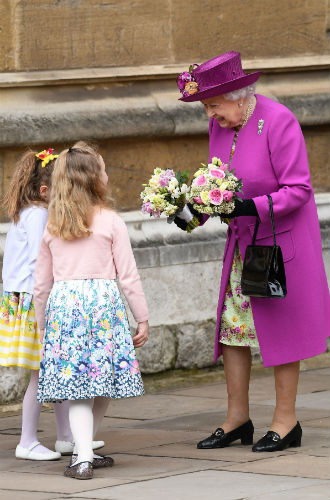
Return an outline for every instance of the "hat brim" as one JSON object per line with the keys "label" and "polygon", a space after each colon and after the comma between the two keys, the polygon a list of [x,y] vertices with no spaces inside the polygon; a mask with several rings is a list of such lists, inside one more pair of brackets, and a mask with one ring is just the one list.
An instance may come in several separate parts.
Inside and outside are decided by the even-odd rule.
{"label": "hat brim", "polygon": [[227,82],[221,84],[196,93],[179,99],[184,102],[190,102],[199,101],[227,93],[232,91],[237,90],[252,84],[256,82],[262,73],[262,71],[258,71]]}

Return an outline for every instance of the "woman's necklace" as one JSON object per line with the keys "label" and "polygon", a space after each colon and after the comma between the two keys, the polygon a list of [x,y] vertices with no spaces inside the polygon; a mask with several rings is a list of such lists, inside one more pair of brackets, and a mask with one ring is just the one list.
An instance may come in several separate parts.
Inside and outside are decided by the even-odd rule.
{"label": "woman's necklace", "polygon": [[236,129],[235,135],[234,136],[230,154],[229,162],[228,166],[230,167],[235,150],[239,131],[244,127],[251,116],[255,108],[256,103],[256,99],[255,96],[252,96],[249,101],[246,113],[245,114],[243,122],[240,128]]}

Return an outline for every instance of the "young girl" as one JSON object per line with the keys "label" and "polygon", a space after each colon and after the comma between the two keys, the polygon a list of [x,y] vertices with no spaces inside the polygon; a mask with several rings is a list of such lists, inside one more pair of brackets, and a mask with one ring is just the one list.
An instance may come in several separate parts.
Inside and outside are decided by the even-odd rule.
{"label": "young girl", "polygon": [[15,454],[17,458],[35,460],[55,460],[61,456],[60,451],[70,451],[72,438],[68,418],[68,405],[54,405],[57,424],[58,440],[56,444],[57,452],[53,452],[39,443],[37,439],[37,429],[41,407],[36,398],[37,392],[41,347],[35,316],[33,299],[34,273],[36,260],[43,232],[46,224],[52,171],[55,159],[59,155],[53,155],[53,150],[49,149],[40,153],[26,152],[19,161],[3,203],[12,222],[6,240],[3,267],[3,294],[0,310],[0,365],[5,366],[21,366],[31,369],[30,381],[23,400],[22,415],[22,435]]}
{"label": "young girl", "polygon": [[[93,456],[92,439],[106,411],[109,399],[143,395],[143,385],[134,348],[142,346],[148,338],[148,311],[125,224],[117,214],[107,208],[106,196],[108,179],[103,159],[94,149],[83,143],[78,143],[60,154],[54,169],[52,194],[47,228],[44,234],[37,263],[34,294],[37,320],[44,339],[38,394],[38,401],[70,401],[69,415],[71,428],[76,445],[70,466],[65,469],[64,476],[87,480],[93,476],[93,468],[113,465],[112,457]],[[117,286],[117,277],[138,325],[135,335],[132,339],[124,305]]]}

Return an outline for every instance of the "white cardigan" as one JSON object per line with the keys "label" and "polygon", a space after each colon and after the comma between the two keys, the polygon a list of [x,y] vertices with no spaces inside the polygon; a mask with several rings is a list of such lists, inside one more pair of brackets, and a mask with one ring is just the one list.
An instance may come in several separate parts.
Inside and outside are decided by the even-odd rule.
{"label": "white cardigan", "polygon": [[13,223],[11,224],[7,235],[4,253],[2,276],[3,282],[3,290],[9,292],[25,292],[33,294],[34,284],[34,277],[36,261],[38,254],[42,237],[47,221],[47,217],[48,213],[47,209],[39,206],[32,206],[22,210],[17,224]]}

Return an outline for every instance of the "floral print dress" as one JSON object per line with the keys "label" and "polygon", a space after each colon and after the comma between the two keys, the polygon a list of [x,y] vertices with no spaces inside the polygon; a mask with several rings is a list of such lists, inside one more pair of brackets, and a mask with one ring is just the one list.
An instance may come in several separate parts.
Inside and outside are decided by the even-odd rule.
{"label": "floral print dress", "polygon": [[241,277],[243,265],[242,258],[239,249],[238,244],[236,244],[232,267],[227,287],[221,316],[220,337],[219,343],[235,346],[258,347],[259,345],[254,324],[250,300],[249,296],[244,296],[241,291]]}
{"label": "floral print dress", "polygon": [[119,292],[116,280],[94,279],[80,279],[55,282],[48,300],[46,312],[46,323],[37,399],[41,402],[54,402],[64,400],[89,399],[99,396],[114,398],[121,398],[141,395],[144,393],[142,380],[124,304]]}

